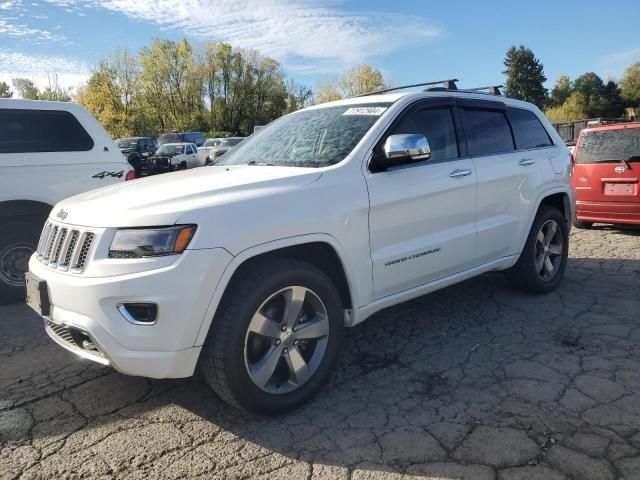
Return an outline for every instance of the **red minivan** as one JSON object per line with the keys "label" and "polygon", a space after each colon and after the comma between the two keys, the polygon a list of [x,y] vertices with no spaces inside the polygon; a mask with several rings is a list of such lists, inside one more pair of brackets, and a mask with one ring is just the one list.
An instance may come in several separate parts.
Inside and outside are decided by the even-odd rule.
{"label": "red minivan", "polygon": [[576,191],[576,214],[574,225],[579,228],[590,228],[595,222],[613,224],[640,224],[640,123],[626,123],[595,127],[582,130],[573,155],[573,184]]}

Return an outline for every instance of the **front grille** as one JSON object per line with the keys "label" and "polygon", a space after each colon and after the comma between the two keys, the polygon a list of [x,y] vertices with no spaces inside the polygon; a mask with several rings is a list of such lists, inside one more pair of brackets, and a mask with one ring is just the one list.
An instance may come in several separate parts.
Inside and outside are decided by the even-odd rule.
{"label": "front grille", "polygon": [[68,270],[74,273],[79,273],[83,272],[87,265],[92,246],[95,238],[95,233],[90,231],[84,231],[80,229],[73,229],[47,221],[43,229],[38,245],[36,254],[36,258],[42,263],[53,269]]}

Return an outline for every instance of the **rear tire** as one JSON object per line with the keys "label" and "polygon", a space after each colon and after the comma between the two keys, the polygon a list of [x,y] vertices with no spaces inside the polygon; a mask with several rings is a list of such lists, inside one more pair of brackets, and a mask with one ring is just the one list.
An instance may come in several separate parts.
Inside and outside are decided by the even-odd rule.
{"label": "rear tire", "polygon": [[0,237],[0,305],[19,302],[25,298],[24,275],[28,269],[29,259],[35,250],[45,221],[45,217],[27,217],[0,223],[1,232]]}
{"label": "rear tire", "polygon": [[517,288],[531,293],[540,294],[548,293],[556,289],[562,279],[566,266],[568,255],[568,228],[564,217],[558,209],[543,205],[539,210],[535,218],[521,255],[517,263],[508,273],[510,280]]}
{"label": "rear tire", "polygon": [[593,226],[593,222],[586,222],[578,220],[577,217],[574,217],[573,222],[573,226],[579,229],[591,229]]}
{"label": "rear tire", "polygon": [[298,260],[281,258],[265,258],[238,272],[230,282],[210,329],[202,354],[199,367],[206,381],[220,398],[237,407],[258,415],[275,415],[287,412],[307,401],[321,388],[334,368],[339,355],[343,338],[344,316],[341,298],[331,280],[315,266]]}

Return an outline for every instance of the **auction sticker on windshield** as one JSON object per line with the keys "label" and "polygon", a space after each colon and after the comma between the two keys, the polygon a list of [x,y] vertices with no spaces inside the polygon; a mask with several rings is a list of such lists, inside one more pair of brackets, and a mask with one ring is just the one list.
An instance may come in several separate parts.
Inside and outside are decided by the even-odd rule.
{"label": "auction sticker on windshield", "polygon": [[379,116],[388,109],[385,107],[354,107],[350,108],[343,113],[343,116],[350,115],[362,115]]}

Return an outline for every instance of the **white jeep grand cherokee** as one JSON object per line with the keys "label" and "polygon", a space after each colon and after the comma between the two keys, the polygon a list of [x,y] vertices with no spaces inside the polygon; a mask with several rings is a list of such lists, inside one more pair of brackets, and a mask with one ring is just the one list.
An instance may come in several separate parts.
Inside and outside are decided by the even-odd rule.
{"label": "white jeep grand cherokee", "polygon": [[256,413],[273,414],[289,410],[310,398],[324,383],[336,363],[345,327],[354,326],[381,309],[490,271],[507,270],[515,285],[539,294],[556,289],[565,269],[574,196],[569,181],[570,152],[538,109],[525,102],[490,95],[442,89],[417,93],[370,95],[311,107],[286,116],[248,138],[213,167],[169,174],[88,192],[58,203],[49,218],[27,275],[28,302],[44,317],[46,331],[58,344],[82,356],[129,374],[158,378],[189,377],[198,368],[216,393],[231,404]]}

